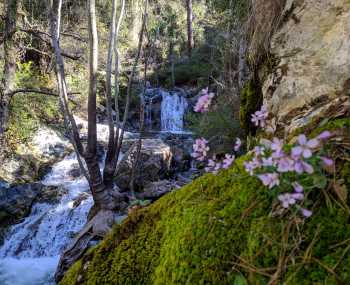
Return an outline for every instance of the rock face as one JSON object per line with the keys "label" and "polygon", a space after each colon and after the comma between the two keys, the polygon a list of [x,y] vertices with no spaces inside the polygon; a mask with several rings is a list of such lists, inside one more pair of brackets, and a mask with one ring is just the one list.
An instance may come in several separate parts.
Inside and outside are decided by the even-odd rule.
{"label": "rock face", "polygon": [[[274,34],[271,44],[271,51],[273,58],[277,59],[278,65],[265,81],[263,85],[263,91],[264,99],[268,104],[273,114],[290,126],[291,130],[306,124],[316,117],[323,117],[331,109],[336,109],[344,105],[344,102],[348,101],[350,89],[350,2],[346,0],[288,0],[284,12],[284,20],[281,28]],[[344,114],[345,110],[339,110]]]}
{"label": "rock face", "polygon": [[[172,158],[172,154],[170,146],[166,144],[160,139],[143,139],[139,163],[135,173],[135,179],[134,183],[136,189],[142,188],[150,182],[156,181],[165,177],[166,177],[170,170]],[[116,178],[116,182],[120,189],[125,191],[129,188],[132,168],[133,168],[134,160],[136,153],[136,147],[133,147],[133,149],[125,159],[121,163]]]}

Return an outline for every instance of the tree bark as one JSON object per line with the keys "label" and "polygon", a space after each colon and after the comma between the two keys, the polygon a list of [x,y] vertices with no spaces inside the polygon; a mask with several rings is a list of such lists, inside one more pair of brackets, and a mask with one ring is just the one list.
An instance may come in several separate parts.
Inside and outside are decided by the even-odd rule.
{"label": "tree bark", "polygon": [[194,45],[193,30],[193,15],[192,0],[186,0],[187,16],[187,34],[188,38],[187,45],[188,56],[191,57],[192,55],[192,50]]}
{"label": "tree bark", "polygon": [[4,32],[4,60],[5,62],[3,79],[2,80],[0,90],[0,140],[2,140],[3,135],[6,130],[9,113],[9,105],[11,98],[11,94],[15,86],[16,59],[16,50],[14,37],[16,30],[16,25],[17,11],[19,4],[20,0],[7,0],[5,4],[6,6],[6,14]]}

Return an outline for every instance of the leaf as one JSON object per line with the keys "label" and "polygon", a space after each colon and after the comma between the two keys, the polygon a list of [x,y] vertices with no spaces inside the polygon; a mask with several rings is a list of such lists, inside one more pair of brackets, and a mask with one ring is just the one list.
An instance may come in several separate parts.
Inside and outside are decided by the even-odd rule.
{"label": "leaf", "polygon": [[335,193],[339,199],[339,200],[345,204],[346,204],[348,191],[347,190],[346,186],[341,182],[343,181],[335,181],[333,184],[333,189]]}
{"label": "leaf", "polygon": [[327,178],[325,176],[321,175],[317,175],[313,176],[313,182],[314,186],[320,189],[325,189],[327,185]]}
{"label": "leaf", "polygon": [[235,278],[233,285],[248,285],[248,283],[246,279],[241,275],[237,275]]}

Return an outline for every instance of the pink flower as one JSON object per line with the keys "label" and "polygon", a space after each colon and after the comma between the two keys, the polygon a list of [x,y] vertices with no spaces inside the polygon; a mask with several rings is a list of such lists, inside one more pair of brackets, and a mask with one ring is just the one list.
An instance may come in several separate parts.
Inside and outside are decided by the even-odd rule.
{"label": "pink flower", "polygon": [[277,164],[278,166],[277,171],[280,172],[286,172],[293,171],[294,169],[294,161],[291,159],[287,157],[281,157],[283,158],[279,159]]}
{"label": "pink flower", "polygon": [[274,161],[272,157],[267,157],[269,158],[262,158],[262,164],[264,167],[275,166],[276,163]]}
{"label": "pink flower", "polygon": [[318,147],[319,145],[319,140],[317,139],[312,139],[308,141],[305,135],[303,134],[301,135],[299,135],[298,140],[299,146],[293,147],[292,150],[292,156],[294,157],[298,157],[302,156],[305,158],[310,158],[312,155],[312,151],[313,149]]}
{"label": "pink flower", "polygon": [[238,152],[239,151],[242,144],[241,140],[239,139],[241,138],[236,138],[234,149],[234,151]]}
{"label": "pink flower", "polygon": [[287,193],[283,194],[282,194],[278,196],[278,200],[281,202],[283,207],[285,208],[289,208],[290,206],[295,204],[296,203],[296,199],[291,195],[293,194]]}
{"label": "pink flower", "polygon": [[214,93],[208,93],[208,88],[204,89],[202,91],[203,96],[202,94],[201,98],[200,96],[194,108],[194,111],[197,112],[202,112],[200,113],[207,112],[209,109],[209,107],[213,98],[215,97]]}
{"label": "pink flower", "polygon": [[246,171],[251,175],[255,174],[254,173],[254,170],[261,167],[262,165],[260,160],[255,157],[251,160],[253,161],[245,162],[244,161],[244,166]]}
{"label": "pink flower", "polygon": [[300,193],[292,193],[291,196],[296,200],[302,201],[304,198],[304,194]]}
{"label": "pink flower", "polygon": [[303,188],[298,182],[294,182],[292,185],[295,191],[295,192],[300,193],[302,193],[304,189]]}
{"label": "pink flower", "polygon": [[209,152],[208,141],[203,138],[199,138],[201,139],[196,139],[195,143],[193,146],[194,153],[193,151],[192,156],[193,157],[200,161],[204,161],[207,155],[208,150]]}
{"label": "pink flower", "polygon": [[235,157],[236,156],[227,154],[226,153],[225,158],[222,163],[222,168],[227,169],[231,166],[235,159]]}
{"label": "pink flower", "polygon": [[318,138],[316,139],[322,140],[326,140],[333,136],[334,135],[330,132],[326,130],[327,131],[324,131],[316,137]]}
{"label": "pink flower", "polygon": [[275,137],[272,142],[271,145],[271,149],[274,151],[272,155],[273,158],[281,158],[285,156],[285,152],[284,154],[283,149],[284,142],[281,140]]}
{"label": "pink flower", "polygon": [[325,157],[320,157],[320,158],[322,161],[326,166],[332,166],[334,163],[332,159]]}
{"label": "pink flower", "polygon": [[264,185],[269,187],[270,189],[274,187],[274,186],[278,186],[280,183],[279,179],[279,175],[276,173],[268,173],[264,174],[258,175],[258,177],[262,182]]}
{"label": "pink flower", "polygon": [[307,218],[311,216],[312,216],[312,211],[308,210],[304,208],[301,209],[302,215],[306,218]]}
{"label": "pink flower", "polygon": [[301,174],[305,172],[309,174],[312,174],[314,171],[313,166],[301,160],[296,160],[294,164],[294,170],[299,174]]}
{"label": "pink flower", "polygon": [[257,111],[253,114],[252,115],[251,121],[258,127],[259,126],[263,128],[266,126],[266,120],[268,116],[267,106],[265,105],[263,105],[259,111]]}
{"label": "pink flower", "polygon": [[255,155],[258,156],[264,155],[265,148],[260,146],[256,146],[253,151],[254,151]]}

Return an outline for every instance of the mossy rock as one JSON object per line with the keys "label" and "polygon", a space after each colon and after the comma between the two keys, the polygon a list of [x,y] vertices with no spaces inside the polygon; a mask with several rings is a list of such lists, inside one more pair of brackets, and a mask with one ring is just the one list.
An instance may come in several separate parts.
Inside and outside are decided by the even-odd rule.
{"label": "mossy rock", "polygon": [[251,115],[256,111],[257,111],[262,103],[262,96],[261,89],[258,83],[251,79],[246,84],[240,93],[240,113],[239,115],[241,128],[247,132],[245,133],[250,133],[255,129],[251,121]]}
{"label": "mossy rock", "polygon": [[271,214],[272,199],[268,191],[257,179],[246,174],[242,166],[243,158],[231,169],[222,171],[217,175],[208,174],[177,191],[170,193],[148,207],[133,212],[123,224],[116,226],[110,235],[99,245],[89,250],[66,274],[60,285],[81,284],[244,284],[267,284],[276,277],[275,284],[350,284],[350,232],[349,213],[336,204],[329,203],[321,193],[317,194],[313,217],[306,220],[300,218],[274,217]]}

